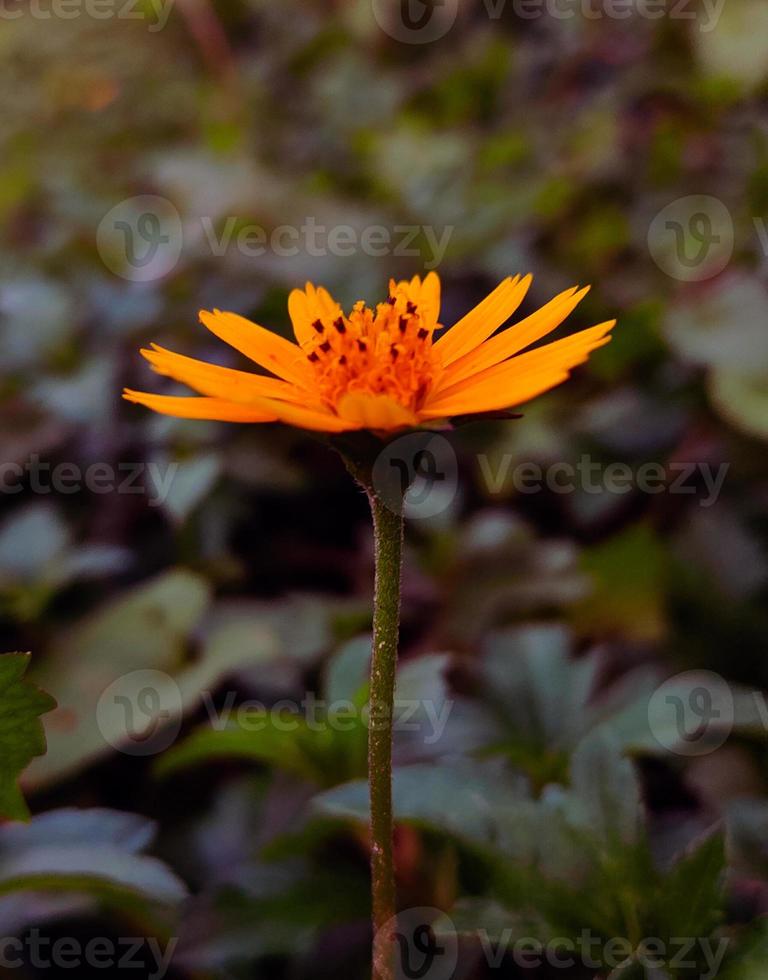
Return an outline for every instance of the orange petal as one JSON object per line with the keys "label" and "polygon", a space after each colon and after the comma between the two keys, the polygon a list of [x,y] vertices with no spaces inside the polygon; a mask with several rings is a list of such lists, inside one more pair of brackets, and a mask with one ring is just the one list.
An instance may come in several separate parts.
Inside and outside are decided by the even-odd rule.
{"label": "orange petal", "polygon": [[125,389],[122,396],[128,401],[145,406],[158,413],[183,418],[239,422],[261,422],[274,421],[277,416],[268,410],[244,405],[218,398],[165,396]]}
{"label": "orange petal", "polygon": [[440,355],[444,365],[448,365],[477,347],[495,332],[516,310],[525,296],[533,278],[528,274],[521,280],[519,276],[505,279],[483,300],[437,340],[434,348]]}
{"label": "orange petal", "polygon": [[361,392],[349,392],[340,398],[337,407],[340,416],[351,424],[351,428],[364,428],[374,430],[393,430],[418,424],[418,418],[415,413],[399,404],[387,395],[378,395]]}
{"label": "orange petal", "polygon": [[429,399],[420,414],[424,418],[441,418],[453,415],[478,413],[512,407],[530,399],[565,380],[572,368],[586,361],[590,353],[610,341],[609,332],[617,321],[613,320],[593,327],[571,336],[512,358],[458,383]]}
{"label": "orange petal", "polygon": [[304,290],[295,289],[290,293],[288,301],[288,308],[297,341],[300,345],[304,345],[318,335],[312,324],[319,319],[325,322],[334,320],[342,314],[341,307],[323,287],[316,289],[312,283],[307,282]]}
{"label": "orange petal", "polygon": [[299,347],[276,334],[234,313],[215,310],[200,312],[200,320],[209,330],[222,340],[252,360],[281,378],[305,387],[312,382],[305,356]]}
{"label": "orange petal", "polygon": [[145,349],[140,352],[158,373],[172,378],[189,386],[204,395],[242,403],[249,403],[264,397],[280,398],[306,404],[309,395],[293,385],[273,377],[268,377],[211,364],[168,351],[153,343],[152,350]]}
{"label": "orange petal", "polygon": [[338,432],[351,430],[362,427],[350,421],[339,417],[328,411],[315,410],[294,404],[269,399],[265,399],[262,403],[268,410],[273,411],[278,420],[287,424],[314,431],[327,432]]}
{"label": "orange petal", "polygon": [[530,316],[506,329],[456,361],[446,370],[436,391],[443,390],[450,386],[514,355],[548,334],[563,322],[591,288],[587,287],[579,291],[574,287],[563,292]]}
{"label": "orange petal", "polygon": [[438,322],[441,300],[441,284],[438,274],[432,270],[422,282],[419,276],[414,276],[410,281],[404,280],[398,282],[390,281],[390,294],[397,292],[403,292],[407,298],[416,304],[419,310],[423,327],[430,330],[434,330]]}

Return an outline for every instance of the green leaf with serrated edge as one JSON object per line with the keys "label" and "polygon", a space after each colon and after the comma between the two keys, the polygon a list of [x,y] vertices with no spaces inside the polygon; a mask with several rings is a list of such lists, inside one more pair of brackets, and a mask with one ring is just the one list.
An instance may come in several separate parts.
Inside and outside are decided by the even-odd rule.
{"label": "green leaf with serrated edge", "polygon": [[18,777],[34,757],[44,754],[46,750],[46,739],[39,717],[55,708],[56,701],[24,678],[31,656],[24,653],[11,653],[0,656],[0,818],[23,820],[28,819],[29,812],[17,784]]}
{"label": "green leaf with serrated edge", "polygon": [[726,865],[724,835],[717,832],[698,842],[684,854],[679,859],[665,876],[660,884],[658,897],[654,907],[654,915],[658,917],[658,934],[664,937],[687,937],[703,939],[710,936],[722,918],[724,902],[724,881]]}

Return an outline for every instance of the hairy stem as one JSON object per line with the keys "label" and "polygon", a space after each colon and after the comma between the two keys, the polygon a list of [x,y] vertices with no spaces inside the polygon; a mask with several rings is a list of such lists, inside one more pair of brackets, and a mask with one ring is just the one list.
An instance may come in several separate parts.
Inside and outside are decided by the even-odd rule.
{"label": "hairy stem", "polygon": [[403,516],[390,510],[372,488],[367,487],[373,519],[375,546],[375,578],[372,657],[370,679],[370,717],[368,759],[371,823],[371,863],[374,940],[373,959],[373,980],[392,980],[394,975],[392,938],[382,931],[396,913],[396,899],[393,854],[392,776],[392,733],[399,627],[403,534]]}

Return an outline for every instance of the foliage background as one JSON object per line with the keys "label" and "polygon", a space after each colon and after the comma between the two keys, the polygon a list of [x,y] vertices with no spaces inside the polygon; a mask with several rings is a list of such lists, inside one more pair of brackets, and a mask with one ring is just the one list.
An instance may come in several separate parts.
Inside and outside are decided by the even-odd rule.
{"label": "foliage background", "polygon": [[[45,719],[50,750],[23,777],[34,822],[0,826],[0,934],[40,928],[52,936],[179,936],[171,976],[364,976],[366,965],[366,846],[359,808],[365,732],[319,737],[310,732],[182,741],[208,725],[203,692],[215,705],[319,695],[362,697],[372,549],[365,502],[331,452],[299,431],[166,420],[119,402],[120,386],[158,386],[136,353],[149,339],[194,356],[236,363],[195,321],[199,307],[233,309],[287,334],[286,293],[307,278],[324,283],[345,302],[380,295],[388,277],[423,272],[432,255],[422,234],[421,256],[245,255],[234,246],[214,255],[200,221],[261,225],[415,225],[452,230],[441,267],[448,324],[510,272],[536,273],[527,310],[577,281],[595,285],[571,321],[579,328],[619,314],[615,340],[569,383],[526,409],[524,421],[478,423],[454,433],[460,492],[438,516],[410,524],[404,598],[402,691],[454,705],[443,738],[398,740],[398,859],[402,905],[447,910],[457,923],[549,937],[592,928],[604,937],[725,936],[731,941],[723,977],[762,976],[768,818],[764,728],[753,693],[766,689],[768,350],[765,327],[766,259],[755,219],[768,215],[768,24],[761,0],[728,0],[715,27],[702,30],[703,8],[689,4],[695,18],[519,18],[512,5],[494,20],[481,3],[460,3],[456,26],[434,44],[402,44],[382,30],[368,2],[177,0],[162,30],[151,7],[136,7],[137,18],[1,19],[0,457],[4,463],[177,466],[168,498],[157,507],[145,472],[145,492],[37,492],[25,476],[22,492],[2,493],[0,613],[4,650],[33,650],[31,678],[60,702]],[[700,478],[693,493],[518,493],[507,479],[494,491],[481,467],[576,461],[585,453],[600,462],[729,465],[721,494],[711,507]],[[701,757],[663,748],[648,727],[648,703],[659,683],[691,669],[715,671],[736,691],[736,723],[730,740]],[[136,284],[106,267],[95,241],[100,220],[117,203],[143,193],[167,198],[181,214],[185,242],[178,265],[164,277]],[[690,284],[666,273],[649,254],[647,230],[662,207],[691,193],[716,196],[734,218],[734,255],[720,274]],[[110,682],[137,669],[164,672],[172,705],[154,755],[121,751],[97,704]],[[493,975],[470,942],[461,957],[462,977]],[[582,967],[533,975],[594,976]]]}

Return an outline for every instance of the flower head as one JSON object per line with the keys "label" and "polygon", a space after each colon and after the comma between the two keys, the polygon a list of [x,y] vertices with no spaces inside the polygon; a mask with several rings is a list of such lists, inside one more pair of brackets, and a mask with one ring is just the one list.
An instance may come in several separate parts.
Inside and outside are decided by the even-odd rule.
{"label": "flower head", "polygon": [[288,306],[296,340],[295,344],[236,314],[217,310],[199,313],[201,321],[210,331],[267,371],[268,375],[241,371],[203,362],[153,346],[141,352],[155,370],[195,389],[202,397],[175,397],[125,390],[124,397],[161,413],[188,418],[249,422],[279,421],[312,430],[334,433],[362,429],[385,432],[443,421],[454,417],[498,411],[519,405],[566,380],[572,368],[584,362],[592,351],[608,342],[613,319],[554,342],[527,350],[562,323],[589,290],[570,288],[515,325],[497,332],[519,307],[531,283],[531,276],[504,279],[483,301],[445,332],[439,322],[440,280],[433,271],[424,278],[390,283],[387,299],[372,308],[359,301],[347,315],[325,289],[307,285],[290,293]]}

